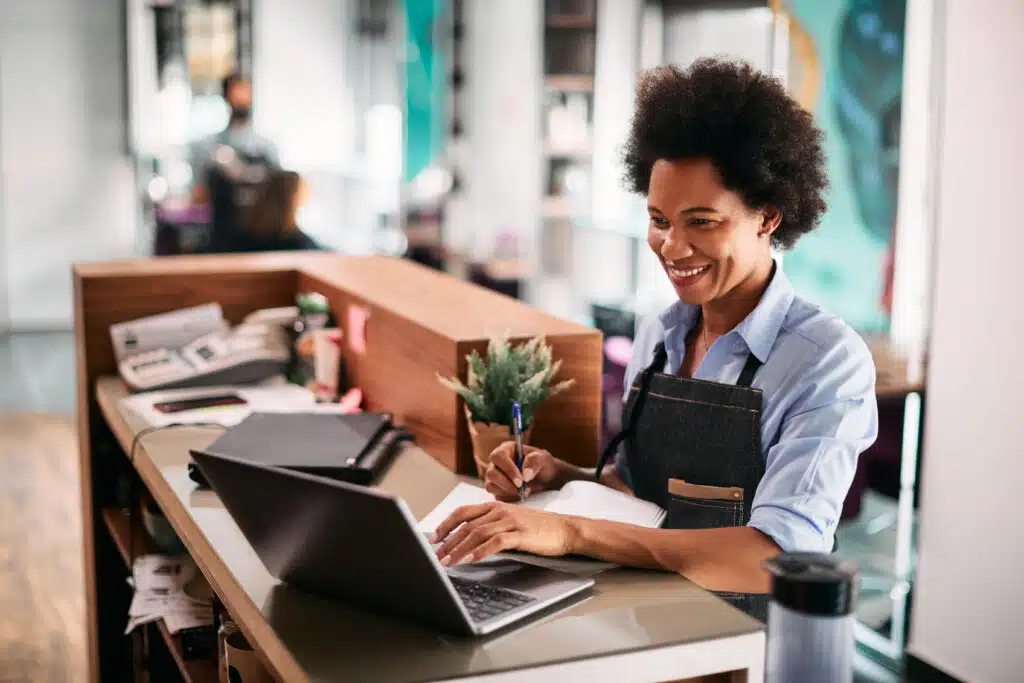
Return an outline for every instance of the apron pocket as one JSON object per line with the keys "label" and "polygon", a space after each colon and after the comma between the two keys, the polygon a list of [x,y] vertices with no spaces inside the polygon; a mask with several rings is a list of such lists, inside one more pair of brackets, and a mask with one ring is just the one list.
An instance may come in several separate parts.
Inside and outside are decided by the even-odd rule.
{"label": "apron pocket", "polygon": [[664,527],[674,529],[704,529],[739,526],[743,526],[743,502],[734,502],[723,500],[699,499],[670,495],[666,519]]}
{"label": "apron pocket", "polygon": [[668,485],[668,506],[666,520],[663,527],[675,529],[704,529],[742,526],[744,522],[743,490],[735,487],[715,487],[690,484],[679,479],[670,479]]}

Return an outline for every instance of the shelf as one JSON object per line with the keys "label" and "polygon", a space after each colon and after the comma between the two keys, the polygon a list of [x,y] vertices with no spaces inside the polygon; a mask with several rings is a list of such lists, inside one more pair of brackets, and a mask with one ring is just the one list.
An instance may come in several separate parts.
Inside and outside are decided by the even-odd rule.
{"label": "shelf", "polygon": [[[103,520],[124,561],[127,565],[129,561],[129,529],[131,521],[127,509],[119,508],[109,508],[102,511]],[[138,555],[152,552],[152,545],[142,528],[140,522],[135,530],[134,552]]]}
{"label": "shelf", "polygon": [[596,20],[594,16],[590,14],[557,14],[546,17],[545,23],[548,28],[568,28],[577,29],[596,28]]}
{"label": "shelf", "polygon": [[[218,683],[219,677],[215,662],[204,660],[185,660],[182,655],[179,637],[170,633],[162,619],[157,621],[156,625],[183,677],[187,683]],[[129,562],[129,538],[131,522],[129,518],[128,510],[120,508],[109,508],[102,511],[103,521],[126,564]],[[140,524],[135,530],[134,551],[139,554],[152,551],[152,546],[142,529]]]}
{"label": "shelf", "polygon": [[549,75],[545,77],[545,84],[548,89],[569,92],[591,92],[594,88],[594,78],[590,75]]}

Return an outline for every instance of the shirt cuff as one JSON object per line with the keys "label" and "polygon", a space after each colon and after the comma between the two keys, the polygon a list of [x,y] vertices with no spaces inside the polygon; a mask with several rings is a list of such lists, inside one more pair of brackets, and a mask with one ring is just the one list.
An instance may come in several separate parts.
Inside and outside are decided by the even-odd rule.
{"label": "shirt cuff", "polygon": [[834,529],[829,529],[822,532],[808,519],[802,515],[788,509],[767,505],[760,505],[753,510],[747,526],[755,528],[766,534],[785,552],[801,552],[832,553],[834,538]]}

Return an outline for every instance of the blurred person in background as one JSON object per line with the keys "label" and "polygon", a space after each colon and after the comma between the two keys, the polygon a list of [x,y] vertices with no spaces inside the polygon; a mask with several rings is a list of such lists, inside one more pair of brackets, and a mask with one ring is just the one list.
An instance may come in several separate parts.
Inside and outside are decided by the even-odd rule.
{"label": "blurred person in background", "polygon": [[307,194],[307,186],[296,172],[273,171],[259,189],[254,202],[243,215],[242,228],[230,235],[223,245],[224,251],[239,252],[290,251],[297,250],[320,250],[321,246],[299,228],[297,218],[299,209],[305,201]]}
{"label": "blurred person in background", "polygon": [[193,202],[201,204],[210,202],[212,211],[212,224],[209,247],[211,251],[225,251],[243,229],[242,217],[255,201],[261,186],[279,166],[278,153],[273,143],[255,133],[251,124],[252,88],[248,80],[235,72],[222,81],[222,94],[230,109],[229,123],[224,130],[195,144],[190,154],[194,177]]}

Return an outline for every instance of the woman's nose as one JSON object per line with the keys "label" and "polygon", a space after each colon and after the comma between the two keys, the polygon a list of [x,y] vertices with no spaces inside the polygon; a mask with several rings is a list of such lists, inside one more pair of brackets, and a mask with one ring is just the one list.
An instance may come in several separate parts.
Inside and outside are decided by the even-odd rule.
{"label": "woman's nose", "polygon": [[693,254],[694,250],[687,237],[685,231],[677,228],[669,230],[661,246],[661,255],[664,260],[671,262],[686,258]]}

